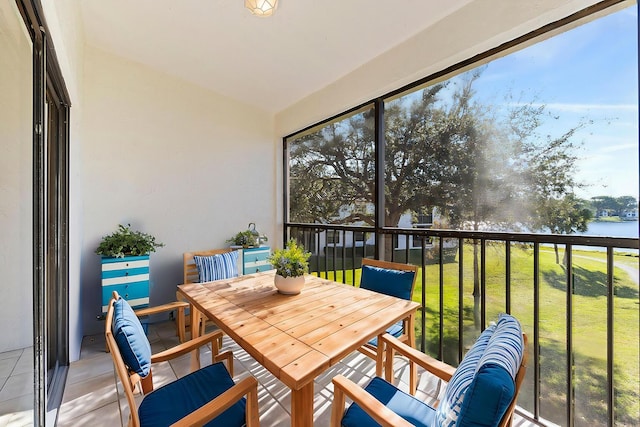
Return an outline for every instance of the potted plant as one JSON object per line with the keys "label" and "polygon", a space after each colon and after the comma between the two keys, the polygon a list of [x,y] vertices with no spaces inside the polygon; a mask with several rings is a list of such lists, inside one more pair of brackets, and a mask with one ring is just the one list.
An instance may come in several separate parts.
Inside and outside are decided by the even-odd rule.
{"label": "potted plant", "polygon": [[246,230],[237,233],[236,235],[227,240],[227,242],[231,243],[232,247],[237,247],[248,248],[252,247],[259,246],[259,238],[253,234],[251,230]]}
{"label": "potted plant", "polygon": [[103,237],[101,242],[95,252],[99,255],[107,257],[122,258],[126,256],[136,256],[147,255],[151,252],[155,252],[157,247],[164,247],[163,243],[156,242],[155,237],[145,233],[131,230],[130,225],[124,226],[119,223],[117,231],[109,235]]}
{"label": "potted plant", "polygon": [[112,292],[115,290],[135,308],[147,307],[149,303],[149,254],[165,244],[157,242],[154,236],[138,231],[131,230],[131,225],[118,225],[118,229],[113,233],[103,237],[101,242],[95,251],[101,257],[102,271],[102,310],[105,314]]}
{"label": "potted plant", "polygon": [[299,294],[304,284],[304,274],[308,272],[308,260],[311,255],[311,253],[305,251],[303,246],[299,245],[293,238],[287,242],[285,249],[277,249],[268,257],[268,261],[276,270],[275,285],[279,292],[285,294]]}
{"label": "potted plant", "polygon": [[262,235],[257,231],[255,227],[255,223],[249,223],[248,229],[243,231],[238,232],[236,235],[227,240],[227,242],[230,242],[232,247],[245,248],[259,247],[264,242],[268,241],[267,235]]}

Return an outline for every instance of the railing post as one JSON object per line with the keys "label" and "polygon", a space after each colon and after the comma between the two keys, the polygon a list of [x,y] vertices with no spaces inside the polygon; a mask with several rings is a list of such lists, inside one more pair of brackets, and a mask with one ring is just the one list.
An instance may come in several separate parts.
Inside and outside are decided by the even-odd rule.
{"label": "railing post", "polygon": [[534,317],[533,323],[534,333],[533,345],[534,357],[533,361],[534,369],[534,382],[533,386],[534,390],[534,416],[536,420],[540,420],[540,367],[539,362],[540,358],[539,337],[539,331],[540,313],[539,306],[540,302],[539,279],[540,245],[538,242],[534,242],[534,252],[533,281],[534,305],[533,309]]}
{"label": "railing post", "polygon": [[607,386],[608,426],[615,426],[614,392],[614,330],[614,275],[613,248],[608,246],[607,251]]}
{"label": "railing post", "polygon": [[464,350],[464,285],[464,248],[463,244],[464,240],[461,236],[459,239],[458,252],[458,324],[459,331],[458,342],[458,362],[462,361]]}
{"label": "railing post", "polygon": [[574,391],[573,368],[574,363],[572,327],[573,325],[573,301],[574,285],[572,251],[572,246],[567,243],[565,250],[567,255],[566,278],[566,365],[567,386],[566,390],[567,422],[567,427],[573,427],[574,423],[574,414],[575,410]]}

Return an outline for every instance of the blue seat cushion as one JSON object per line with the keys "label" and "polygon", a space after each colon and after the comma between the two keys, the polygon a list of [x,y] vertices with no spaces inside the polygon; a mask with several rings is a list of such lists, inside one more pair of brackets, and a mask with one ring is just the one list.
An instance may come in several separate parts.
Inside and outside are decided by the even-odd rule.
{"label": "blue seat cushion", "polygon": [[396,297],[408,300],[412,297],[411,292],[415,274],[413,271],[404,271],[381,268],[367,265],[362,265],[360,286],[361,288]]}
{"label": "blue seat cushion", "polygon": [[[189,374],[156,390],[144,397],[138,409],[141,426],[148,427],[169,426],[202,406],[232,387],[235,383],[222,363],[216,363]],[[224,427],[243,426],[245,422],[246,398],[242,399],[229,408],[217,417],[205,425],[209,427]]]}
{"label": "blue seat cushion", "polygon": [[114,337],[119,349],[124,362],[128,368],[142,377],[146,377],[149,373],[151,365],[151,349],[143,327],[141,323],[131,307],[126,300],[120,298],[114,302],[114,311],[112,328]]}
{"label": "blue seat cushion", "polygon": [[[423,427],[429,426],[434,418],[435,410],[423,402],[406,393],[399,390],[394,386],[381,378],[375,376],[364,389],[391,410],[409,422],[416,426]],[[366,413],[354,402],[346,411],[342,420],[342,426],[348,427],[379,426],[379,424]]]}
{"label": "blue seat cushion", "polygon": [[[401,336],[402,335],[404,330],[403,325],[403,321],[400,321],[396,323],[387,328],[386,333],[387,333],[397,338]],[[378,339],[377,335],[369,341],[368,344],[372,346],[377,347]]]}
{"label": "blue seat cushion", "polygon": [[196,265],[199,275],[199,282],[207,282],[217,280],[233,278],[238,276],[238,251],[234,251],[208,256],[194,256],[194,262]]}

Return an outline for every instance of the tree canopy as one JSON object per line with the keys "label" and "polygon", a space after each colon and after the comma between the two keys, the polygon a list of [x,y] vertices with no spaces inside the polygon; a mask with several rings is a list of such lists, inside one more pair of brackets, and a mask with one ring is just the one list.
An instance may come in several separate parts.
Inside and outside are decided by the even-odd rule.
{"label": "tree canopy", "polygon": [[[522,228],[567,233],[582,229],[589,217],[574,193],[582,184],[575,180],[578,142],[574,142],[576,131],[588,124],[582,121],[558,136],[543,135],[540,129],[545,120],[557,119],[548,114],[544,105],[516,100],[510,95],[498,104],[479,100],[473,87],[483,70],[479,69],[385,103],[384,115],[385,189],[385,226],[396,226],[404,213],[429,213],[436,209],[443,225],[460,229],[515,229]],[[360,224],[374,224],[375,174],[374,110],[372,106],[289,141],[290,217],[293,222]]]}

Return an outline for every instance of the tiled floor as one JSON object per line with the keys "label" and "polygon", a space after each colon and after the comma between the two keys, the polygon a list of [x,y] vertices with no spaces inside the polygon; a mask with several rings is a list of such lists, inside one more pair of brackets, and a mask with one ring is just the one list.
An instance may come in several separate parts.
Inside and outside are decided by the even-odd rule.
{"label": "tiled floor", "polygon": [[[114,372],[110,354],[105,352],[104,335],[87,336],[83,341],[80,359],[70,365],[62,404],[58,416],[57,426],[64,427],[89,426],[93,427],[127,425],[129,410],[118,381],[121,412],[117,401]],[[0,426],[29,426],[33,424],[31,388],[33,383],[32,364],[33,357],[29,349],[0,354],[0,380],[4,386],[0,390]],[[259,409],[261,426],[290,426],[290,390],[266,370],[229,338],[224,337],[223,347],[234,352],[234,372],[236,381],[250,374],[258,379]],[[315,382],[314,413],[315,426],[329,426],[333,388],[331,380],[336,374],[342,374],[363,386],[375,373],[375,362],[355,351],[341,362],[318,377]],[[154,384],[156,388],[188,373],[190,359],[188,355],[172,361],[160,363],[153,366]],[[152,324],[148,330],[153,353],[173,346],[178,343],[173,322]],[[430,404],[439,391],[438,383],[431,375],[425,374],[420,377],[419,389],[428,392],[419,396]],[[403,358],[396,358],[396,378],[401,378],[400,386],[406,390],[407,366]],[[210,349],[202,349],[201,360],[202,364],[210,363]],[[526,426],[531,425],[517,416],[513,426]]]}
{"label": "tiled floor", "polygon": [[0,426],[33,426],[33,353],[32,348],[27,348],[6,352],[0,353]]}
{"label": "tiled floor", "polygon": [[[71,364],[69,374],[57,425],[61,427],[87,425],[94,427],[119,425],[119,413],[114,383],[114,373],[110,355],[105,352],[104,336],[85,337],[82,347],[81,359]],[[222,347],[231,349],[234,354],[234,372],[236,381],[250,374],[259,380],[259,403],[261,426],[290,426],[290,390],[266,370],[229,338],[225,337]],[[357,352],[349,356],[341,363],[333,367],[315,380],[315,392],[314,417],[316,426],[328,426],[333,392],[331,378],[340,373],[361,384],[366,383],[371,375],[375,374],[375,362]],[[189,356],[185,356],[174,361],[154,365],[154,386],[159,386],[186,374],[189,369]],[[153,353],[175,345],[177,341],[173,324],[167,323],[150,325],[149,336]],[[120,387],[123,425],[127,425],[128,409]],[[202,363],[210,363],[210,351],[202,349],[201,354]]]}

